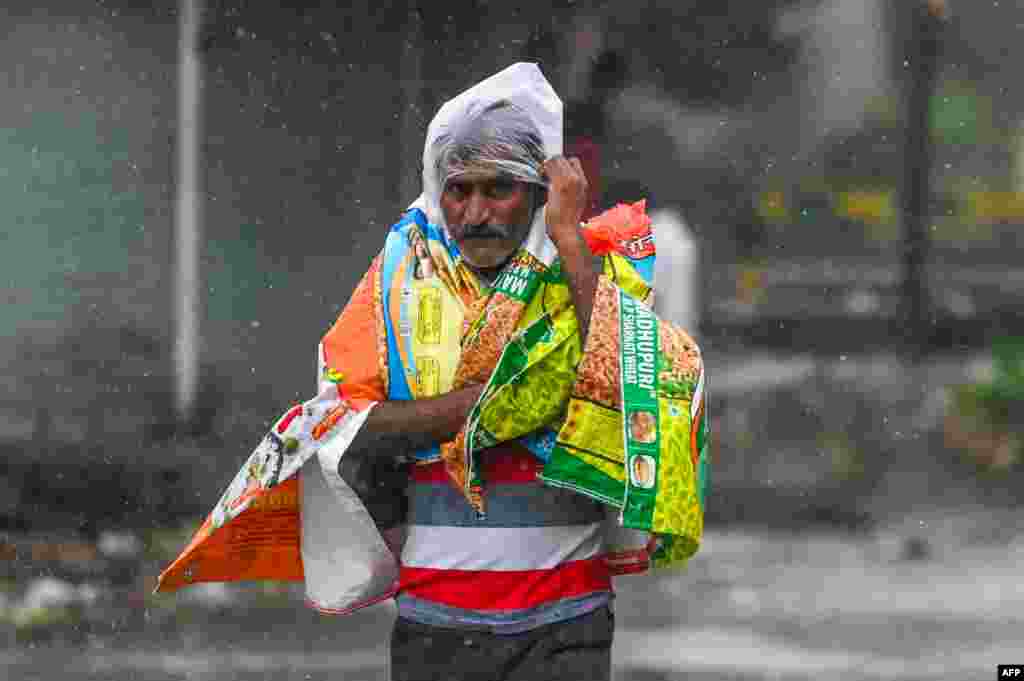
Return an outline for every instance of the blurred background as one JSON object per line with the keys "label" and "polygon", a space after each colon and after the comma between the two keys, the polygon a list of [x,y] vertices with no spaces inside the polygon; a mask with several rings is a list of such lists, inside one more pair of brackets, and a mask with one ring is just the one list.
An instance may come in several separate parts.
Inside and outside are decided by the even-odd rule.
{"label": "blurred background", "polygon": [[0,317],[0,664],[22,679],[383,678],[383,645],[392,611],[384,604],[349,618],[325,618],[306,611],[292,585],[199,586],[171,597],[150,595],[156,573],[174,556],[273,419],[314,391],[315,350],[399,213],[417,197],[425,126],[441,102],[515,61],[537,61],[565,102],[567,151],[583,158],[593,189],[592,210],[646,197],[655,218],[664,275],[678,295],[658,301],[663,313],[693,330],[706,355],[714,426],[713,481],[705,546],[684,573],[621,582],[616,660],[619,680],[817,678],[822,672],[853,679],[963,679],[1019,659],[1024,599],[1016,585],[1024,550],[1020,506],[1024,493],[1023,262],[1017,242],[1024,220],[1024,93],[1011,65],[1021,60],[1024,6],[1014,0],[818,0],[499,3],[488,0],[326,3],[201,0],[162,3],[38,1],[0,6],[0,261],[5,299]]}

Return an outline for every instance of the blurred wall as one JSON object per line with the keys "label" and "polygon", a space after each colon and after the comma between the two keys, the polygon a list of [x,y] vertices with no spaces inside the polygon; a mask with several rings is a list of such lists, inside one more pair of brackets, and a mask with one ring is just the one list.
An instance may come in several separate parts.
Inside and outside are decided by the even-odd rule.
{"label": "blurred wall", "polygon": [[0,263],[5,276],[6,303],[0,312],[0,356],[6,369],[0,401],[3,428],[0,438],[27,437],[42,406],[52,409],[51,428],[54,439],[76,441],[121,429],[112,414],[97,413],[98,404],[126,404],[139,398],[120,393],[119,375],[164,373],[156,346],[168,331],[167,301],[168,259],[171,231],[174,36],[160,25],[137,21],[119,22],[97,8],[85,7],[93,13],[69,14],[39,6],[20,14],[10,7],[2,9],[0,135],[4,171],[0,175],[0,223],[4,224]]}
{"label": "blurred wall", "polygon": [[[0,257],[8,282],[0,348],[6,371],[0,396],[0,437],[15,460],[62,462],[71,450],[79,460],[191,466],[199,449],[208,453],[201,468],[220,486],[271,419],[314,389],[315,348],[383,241],[385,230],[415,197],[401,181],[410,168],[418,172],[426,123],[436,106],[468,85],[522,57],[531,24],[515,7],[495,9],[488,21],[462,11],[424,14],[402,3],[382,8],[365,2],[336,7],[209,2],[203,34],[203,241],[202,252],[201,405],[206,416],[201,445],[172,431],[170,421],[176,119],[177,19],[175,7],[145,8],[129,2],[50,3],[22,11],[2,9],[0,136],[7,162],[0,178],[0,220],[5,226]],[[410,69],[409,58],[423,61],[422,69]]]}
{"label": "blurred wall", "polygon": [[[891,48],[877,93],[878,64],[871,60],[854,116],[843,126],[831,126],[826,113],[838,106],[819,85],[845,61],[821,47],[834,32],[850,44],[837,3],[749,2],[557,2],[538,7],[460,0],[440,8],[427,3],[267,4],[211,0],[204,30],[204,211],[201,405],[205,420],[191,433],[174,432],[170,418],[177,35],[175,6],[143,7],[125,0],[70,4],[48,0],[24,9],[0,8],[0,225],[0,254],[7,304],[0,308],[0,440],[6,461],[94,461],[150,464],[187,470],[215,495],[271,420],[313,389],[316,342],[337,315],[397,214],[416,197],[424,127],[440,102],[519,58],[536,59],[568,103],[596,110],[606,199],[649,192],[653,206],[679,209],[699,239],[707,333],[724,319],[734,324],[710,337],[712,348],[746,352],[768,338],[785,353],[816,347],[794,334],[821,317],[835,341],[857,344],[854,328],[881,329],[872,350],[890,348],[886,328],[871,325],[898,306],[890,291],[899,284],[900,223],[892,208],[901,154],[901,69],[906,23],[894,6],[866,15]],[[995,305],[1010,305],[1020,288],[1012,245],[1022,211],[983,192],[1010,191],[1021,166],[1020,95],[1005,64],[1019,50],[1009,27],[1024,19],[1020,8],[1006,3],[964,10],[951,26],[939,92],[935,178],[942,195],[932,205],[935,265],[970,269],[938,269],[932,283],[951,292],[942,299],[982,326]],[[613,53],[622,79],[595,99],[594,64]],[[990,199],[1002,218],[977,212]]]}

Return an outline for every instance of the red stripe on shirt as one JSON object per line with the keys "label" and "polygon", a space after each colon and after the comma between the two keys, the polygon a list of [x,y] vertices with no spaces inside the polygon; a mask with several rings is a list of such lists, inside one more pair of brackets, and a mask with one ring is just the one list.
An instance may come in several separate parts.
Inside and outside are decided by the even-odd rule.
{"label": "red stripe on shirt", "polygon": [[[532,483],[537,481],[537,474],[542,468],[541,462],[529,451],[517,444],[509,443],[486,450],[481,456],[485,485],[493,483],[506,484],[515,484]],[[412,466],[411,478],[414,483],[441,483],[450,484],[450,478],[442,461],[429,464]]]}
{"label": "red stripe on shirt", "polygon": [[531,608],[564,599],[612,589],[608,566],[601,557],[570,562],[550,570],[504,571],[471,571],[402,567],[400,571],[400,590],[412,596],[458,608],[478,610],[504,611]]}

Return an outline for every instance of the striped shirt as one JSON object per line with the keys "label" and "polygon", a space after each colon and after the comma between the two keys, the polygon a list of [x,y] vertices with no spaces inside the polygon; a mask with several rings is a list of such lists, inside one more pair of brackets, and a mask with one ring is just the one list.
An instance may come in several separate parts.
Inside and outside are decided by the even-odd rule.
{"label": "striped shirt", "polygon": [[402,551],[397,603],[399,616],[422,623],[440,626],[482,628],[498,633],[515,633],[581,615],[608,603],[612,597],[611,577],[604,556],[604,506],[577,493],[548,487],[536,479],[542,463],[521,446],[511,443],[490,449],[481,456],[484,473],[487,516],[481,520],[450,481],[442,462],[413,467],[407,491],[409,499],[408,534]]}

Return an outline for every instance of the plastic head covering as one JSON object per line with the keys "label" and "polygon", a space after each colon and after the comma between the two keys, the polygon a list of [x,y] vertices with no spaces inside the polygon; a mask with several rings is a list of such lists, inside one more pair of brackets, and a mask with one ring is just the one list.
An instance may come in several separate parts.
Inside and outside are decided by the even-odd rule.
{"label": "plastic head covering", "polygon": [[539,131],[524,110],[505,100],[501,100],[479,111],[473,111],[465,118],[459,120],[434,140],[434,148],[430,151],[435,159],[435,172],[442,191],[450,180],[478,169],[494,171],[528,183],[545,185],[541,170],[545,158]]}
{"label": "plastic head covering", "polygon": [[[541,165],[545,159],[562,153],[563,104],[535,63],[517,63],[479,83],[443,104],[428,127],[423,158],[423,193],[413,206],[423,209],[431,223],[447,228],[440,206],[441,192],[449,179],[474,168],[487,168],[529,183],[542,184]],[[534,218],[534,232],[540,218],[542,227],[542,211],[537,211]]]}

